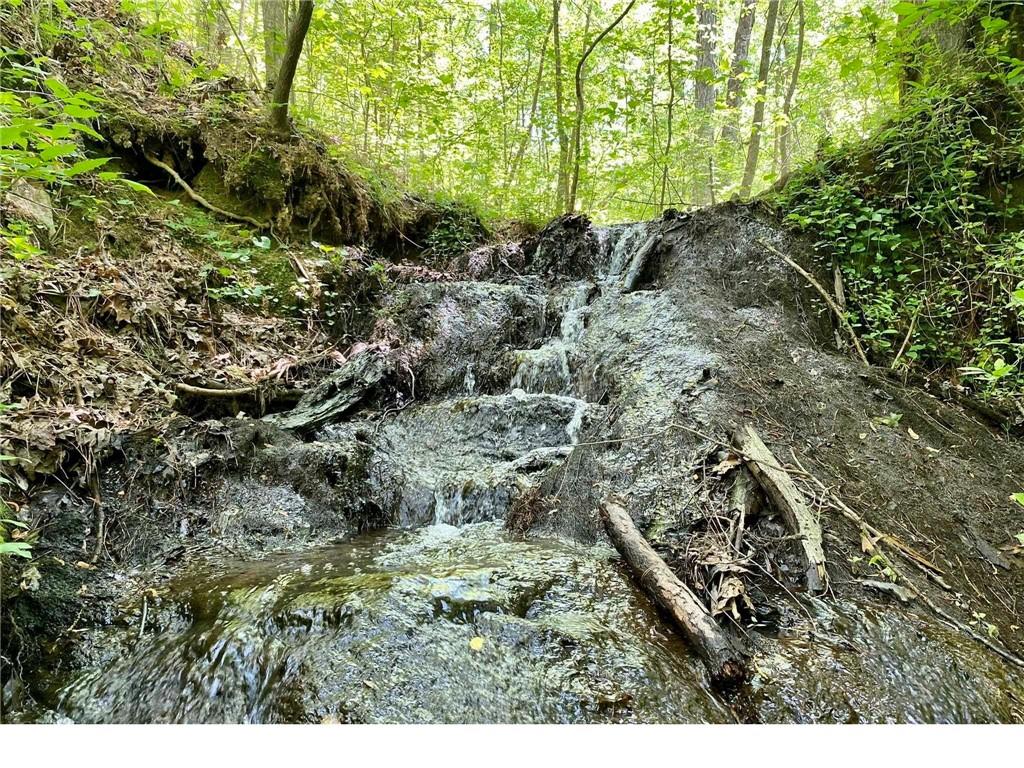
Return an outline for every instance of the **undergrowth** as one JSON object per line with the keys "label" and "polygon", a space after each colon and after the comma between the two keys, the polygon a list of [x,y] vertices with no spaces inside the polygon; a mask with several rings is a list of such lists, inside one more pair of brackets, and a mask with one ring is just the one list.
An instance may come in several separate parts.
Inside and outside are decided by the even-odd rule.
{"label": "undergrowth", "polygon": [[791,225],[815,238],[816,253],[823,266],[838,265],[845,284],[850,320],[864,339],[875,362],[950,378],[985,397],[999,398],[1024,393],[1024,237],[1024,127],[1019,90],[981,79],[951,91],[937,88],[914,94],[903,106],[900,116],[866,144],[826,148],[816,163],[799,174],[773,201]]}

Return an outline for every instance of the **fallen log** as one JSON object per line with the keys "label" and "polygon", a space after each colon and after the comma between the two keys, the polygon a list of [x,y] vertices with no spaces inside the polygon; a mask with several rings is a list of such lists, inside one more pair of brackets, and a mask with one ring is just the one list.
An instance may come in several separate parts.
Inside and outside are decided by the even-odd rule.
{"label": "fallen log", "polygon": [[309,431],[342,417],[345,413],[359,404],[380,386],[393,370],[392,364],[385,356],[372,351],[367,351],[348,360],[343,366],[303,395],[293,410],[284,413],[263,417],[284,429]]}
{"label": "fallen log", "polygon": [[673,621],[699,652],[715,684],[726,685],[741,681],[746,673],[745,659],[737,644],[715,620],[693,592],[679,579],[639,532],[629,515],[617,500],[606,499],[601,506],[601,514],[606,530],[614,545],[628,565],[639,584],[653,599],[657,605],[669,614]]}
{"label": "fallen log", "polygon": [[663,236],[660,230],[650,236],[637,251],[632,258],[626,274],[623,280],[623,292],[631,292],[635,290],[637,285],[650,257],[661,243]]}
{"label": "fallen log", "polygon": [[781,514],[791,532],[799,538],[806,567],[806,582],[808,590],[815,593],[827,590],[828,581],[825,556],[822,543],[822,531],[816,516],[810,508],[786,471],[750,425],[744,425],[734,435],[735,446],[753,475],[775,507]]}

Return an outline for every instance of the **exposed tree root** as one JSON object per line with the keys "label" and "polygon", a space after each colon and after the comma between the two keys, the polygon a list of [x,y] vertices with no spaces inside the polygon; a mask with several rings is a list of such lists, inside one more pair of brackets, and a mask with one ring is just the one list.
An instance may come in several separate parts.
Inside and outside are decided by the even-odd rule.
{"label": "exposed tree root", "polygon": [[248,216],[237,214],[215,206],[193,190],[189,184],[170,166],[149,153],[143,154],[147,161],[168,173],[193,201],[220,216],[232,220],[250,224],[260,230],[268,228],[269,224]]}

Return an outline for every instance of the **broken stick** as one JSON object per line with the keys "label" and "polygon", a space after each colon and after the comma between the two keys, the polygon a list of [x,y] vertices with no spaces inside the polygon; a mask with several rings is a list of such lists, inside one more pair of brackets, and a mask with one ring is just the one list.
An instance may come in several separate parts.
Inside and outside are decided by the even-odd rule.
{"label": "broken stick", "polygon": [[744,425],[734,434],[734,441],[737,449],[765,493],[782,516],[792,533],[799,537],[806,568],[806,582],[809,592],[820,593],[827,589],[828,579],[825,566],[826,560],[822,543],[822,531],[816,516],[807,504],[804,498],[782,466],[750,425]]}
{"label": "broken stick", "polygon": [[799,274],[815,289],[835,315],[837,320],[848,336],[852,343],[860,360],[866,365],[870,365],[869,361],[856,333],[846,316],[845,312],[827,292],[816,278],[794,261],[762,239],[757,239],[758,244],[782,260]]}
{"label": "broken stick", "polygon": [[745,663],[741,652],[736,643],[718,624],[693,592],[679,579],[639,532],[629,515],[617,500],[606,499],[601,506],[601,515],[609,537],[630,568],[640,585],[673,620],[699,652],[709,670],[712,680],[719,684],[730,684],[740,681],[745,675]]}

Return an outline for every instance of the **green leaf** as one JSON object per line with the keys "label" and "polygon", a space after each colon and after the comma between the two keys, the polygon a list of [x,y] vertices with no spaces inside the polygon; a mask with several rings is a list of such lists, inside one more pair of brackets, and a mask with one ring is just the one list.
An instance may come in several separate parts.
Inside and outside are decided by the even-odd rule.
{"label": "green leaf", "polygon": [[13,555],[26,558],[31,558],[31,545],[24,542],[0,542],[0,555]]}
{"label": "green leaf", "polygon": [[41,150],[39,154],[40,158],[45,161],[50,161],[55,159],[73,154],[78,150],[78,145],[69,143],[52,145]]}
{"label": "green leaf", "polygon": [[50,77],[44,80],[44,84],[57,98],[62,100],[70,98],[72,96],[72,92],[59,80],[53,77]]}
{"label": "green leaf", "polygon": [[1020,493],[1016,493],[1011,495],[1011,500],[1015,502],[1020,506],[1024,507],[1024,492]]}
{"label": "green leaf", "polygon": [[63,113],[70,117],[77,119],[91,119],[99,116],[98,112],[81,104],[75,103],[69,103],[64,106]]}
{"label": "green leaf", "polygon": [[116,181],[135,191],[142,192],[154,197],[156,196],[152,189],[143,184],[127,178],[120,178]]}
{"label": "green leaf", "polygon": [[108,162],[112,158],[94,158],[80,161],[71,166],[63,172],[63,175],[68,178],[84,174],[92,171]]}

